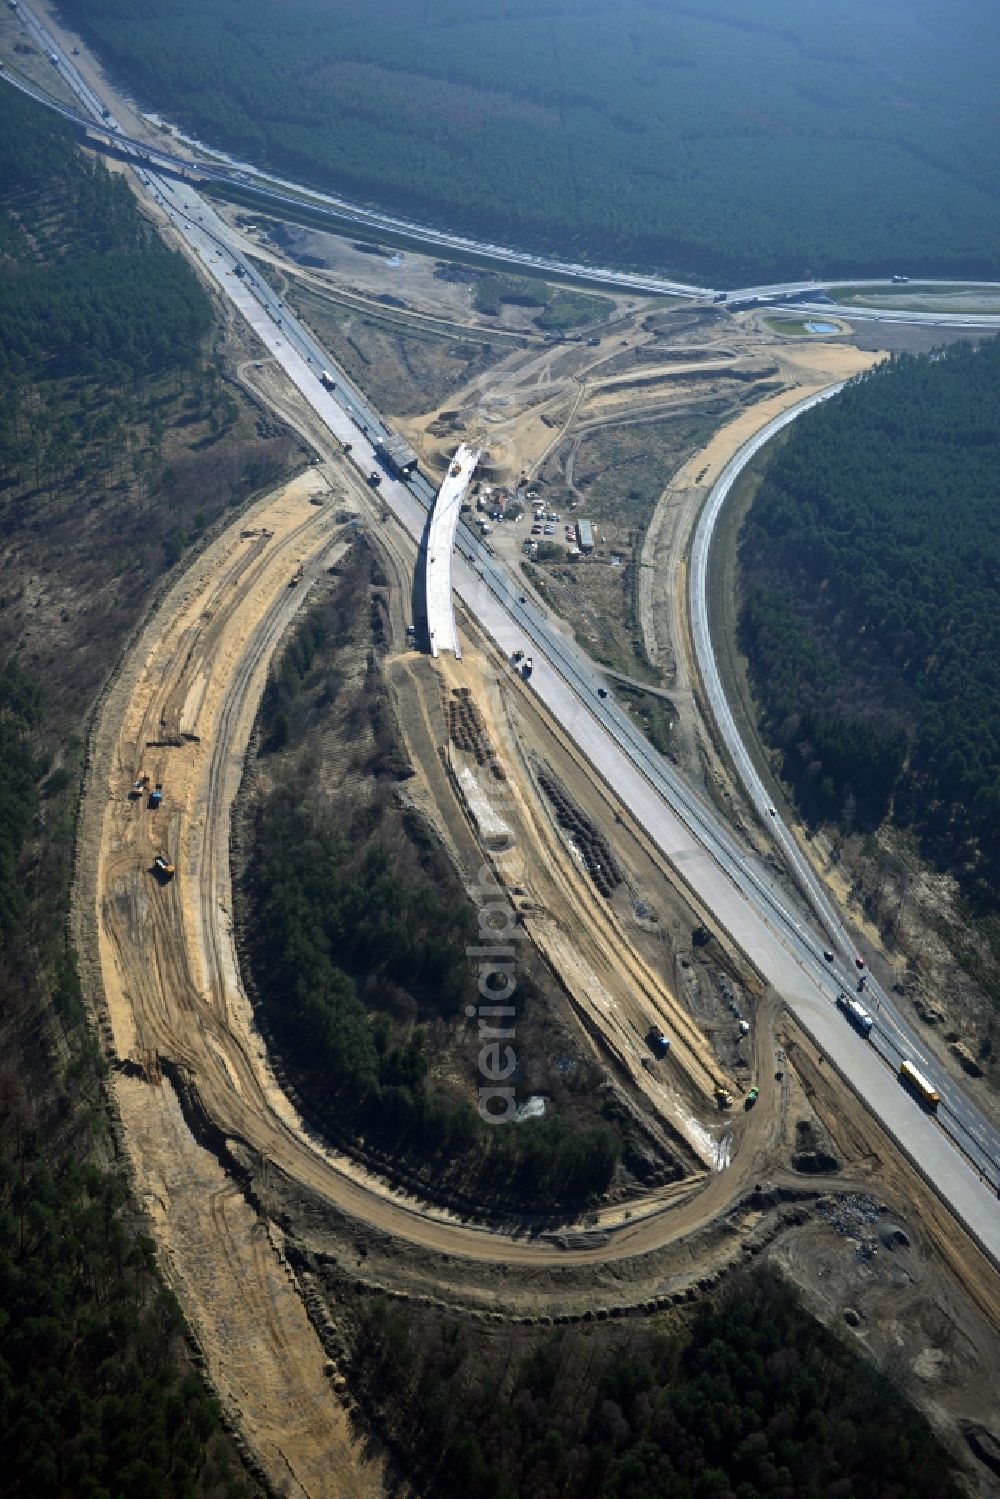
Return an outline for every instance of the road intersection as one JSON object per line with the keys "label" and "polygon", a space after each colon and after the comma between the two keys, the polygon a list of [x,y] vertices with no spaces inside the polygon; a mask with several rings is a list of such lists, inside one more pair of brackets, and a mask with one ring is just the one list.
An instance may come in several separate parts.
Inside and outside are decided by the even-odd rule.
{"label": "road intersection", "polygon": [[[845,1024],[834,1003],[842,983],[821,958],[827,935],[845,957],[853,950],[846,930],[805,864],[787,828],[773,827],[788,864],[799,877],[821,925],[790,895],[656,752],[611,699],[599,699],[597,670],[532,601],[523,601],[515,583],[484,546],[459,527],[452,582],[461,601],[506,657],[527,646],[535,660],[531,687],[602,778],[618,814],[634,819],[674,868],[679,878],[714,916],[762,975],[782,996],[820,1048],[992,1259],[1000,1264],[1000,1215],[997,1211],[998,1139],[953,1084],[942,1095],[962,1130],[961,1153],[938,1121],[921,1111],[878,1054]],[[148,144],[127,140],[108,123],[99,97],[81,80],[77,94],[94,130],[134,157],[138,180],[331,433],[352,448],[352,461],[366,474],[378,465],[376,446],[387,430],[377,413],[246,259],[237,237],[189,180],[156,168]],[[711,289],[553,261],[419,231],[429,242],[489,253],[513,262],[639,291],[712,297]],[[422,536],[435,492],[420,474],[405,483],[386,474],[379,491],[388,506],[416,541]],[[880,1034],[887,1047],[915,1044],[880,992]],[[730,299],[767,300],[819,291],[813,282],[731,292]],[[1000,314],[946,319],[953,326],[1000,327]],[[710,502],[719,509],[742,463],[727,469]],[[74,66],[45,32],[46,45],[71,83]],[[696,635],[708,630],[701,597],[692,596]],[[747,774],[734,726],[725,736],[741,773]],[[752,801],[762,811],[763,785],[747,778]],[[722,721],[728,711],[712,685],[708,693]],[[907,322],[940,322],[938,315],[909,313]],[[851,308],[850,319],[890,314]],[[333,389],[324,389],[319,371],[334,371]],[[253,169],[242,165],[212,170],[245,175]],[[706,558],[712,529],[708,524],[700,553]],[[376,215],[371,223],[400,224]],[[699,652],[704,674],[708,657]]]}

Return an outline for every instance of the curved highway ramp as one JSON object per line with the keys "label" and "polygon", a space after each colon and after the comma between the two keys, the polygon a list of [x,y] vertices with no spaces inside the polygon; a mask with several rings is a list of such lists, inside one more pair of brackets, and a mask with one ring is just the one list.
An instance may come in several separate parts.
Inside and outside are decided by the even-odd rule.
{"label": "curved highway ramp", "polygon": [[453,605],[452,560],[456,530],[463,500],[480,456],[480,451],[462,443],[456,451],[444,480],[436,496],[428,528],[425,563],[427,622],[431,655],[436,658],[440,650],[452,651],[457,660],[461,658]]}

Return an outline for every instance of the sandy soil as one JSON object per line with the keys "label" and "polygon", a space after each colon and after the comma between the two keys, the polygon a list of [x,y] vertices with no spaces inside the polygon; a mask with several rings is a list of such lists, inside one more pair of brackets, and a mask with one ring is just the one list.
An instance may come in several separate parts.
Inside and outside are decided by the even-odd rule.
{"label": "sandy soil", "polygon": [[[204,1350],[210,1376],[267,1471],[293,1493],[328,1495],[371,1493],[378,1487],[377,1468],[361,1459],[323,1369],[324,1357],[289,1274],[240,1191],[183,1121],[176,1092],[160,1066],[174,1063],[183,1078],[195,1074],[200,1042],[222,1088],[245,1100],[253,1092],[275,1099],[238,980],[231,945],[218,938],[229,929],[228,810],[270,655],[314,575],[342,549],[325,485],[310,471],[255,507],[202,555],[153,617],[108,703],[118,731],[95,767],[90,796],[104,798],[103,830],[96,862],[96,935],[113,1054],[126,1067],[113,1083],[138,1195],[153,1216],[166,1267]],[[128,790],[140,772],[165,785],[164,803],[155,813]],[[150,869],[155,852],[167,854],[178,870],[173,883],[159,883]],[[288,582],[300,566],[307,575],[295,589]],[[268,1315],[248,1317],[250,1304]],[[309,503],[318,490],[325,504]]]}
{"label": "sandy soil", "polygon": [[[544,1235],[488,1231],[413,1199],[311,1138],[274,1078],[241,987],[233,943],[228,851],[229,812],[269,658],[316,575],[341,547],[335,515],[344,502],[371,518],[370,498],[351,473],[332,468],[329,444],[281,378],[266,366],[246,375],[328,461],[259,504],[206,550],[163,599],[101,706],[81,830],[79,942],[116,1070],[113,1089],[138,1196],[148,1211],[169,1275],[204,1351],[209,1375],[277,1490],[317,1496],[381,1492],[382,1467],[359,1449],[324,1368],[325,1349],[309,1322],[278,1231],[259,1206],[265,1177],[269,1209],[306,1250],[364,1281],[518,1315],[649,1305],[701,1285],[789,1228],[782,1193],[810,1202],[818,1192],[873,1189],[918,1228],[934,1276],[982,1342],[1000,1327],[996,1279],[952,1222],[767,997],[757,1008],[750,1063],[756,1074],[789,1078],[763,1105],[710,1131],[717,1169]],[[532,753],[557,757],[575,799],[609,832],[638,889],[673,884],[636,827],[606,828],[606,793],[516,688],[495,689],[505,670],[468,625],[462,670],[511,772],[512,878],[545,911],[526,914],[530,934],[565,980],[580,1015],[645,1107],[698,1153],[707,1116],[695,1106],[719,1065],[682,1004],[682,985],[666,982],[618,907],[600,905],[591,931],[579,940],[580,910],[591,916],[593,894],[532,782]],[[598,349],[523,349],[461,396],[464,436],[488,435],[501,475],[534,470],[572,427],[591,382],[621,351],[617,334]],[[683,600],[683,552],[698,496],[740,441],[784,404],[871,361],[845,345],[781,341],[783,394],[746,411],[674,479],[657,512],[643,574],[674,578],[674,605]],[[836,1149],[842,1169],[815,1187],[787,1170],[790,1100],[808,1102]],[[681,1038],[667,1087],[638,1064],[637,1043],[653,1016]],[[663,631],[660,595],[649,590],[644,604],[650,650],[690,682],[678,619]],[[426,714],[421,739],[425,797],[446,830],[464,816],[430,762],[439,752]],[[352,252],[360,263],[338,267],[363,295],[386,290],[384,263]],[[166,785],[165,805],[155,814],[127,793],[140,770]],[[404,610],[408,548],[390,525],[383,530],[397,559],[392,612]],[[430,257],[410,284],[425,313],[442,308]],[[438,456],[440,411],[403,428],[425,453]],[[742,351],[777,357],[774,344],[747,318],[736,325]],[[167,853],[178,870],[173,882],[159,885],[150,869],[155,852]],[[459,680],[451,663],[421,687],[445,692]],[[456,855],[474,853],[467,826],[452,836]],[[954,1409],[976,1403],[956,1374]],[[646,342],[638,314],[623,336]],[[135,117],[120,99],[114,109],[131,128]],[[932,1353],[918,1363],[922,1371],[940,1367]]]}
{"label": "sandy soil", "polygon": [[[205,1351],[209,1373],[270,1475],[307,1495],[377,1492],[381,1471],[360,1455],[323,1371],[323,1347],[308,1323],[277,1238],[241,1193],[267,1175],[268,1201],[289,1211],[303,1243],[365,1278],[507,1310],[641,1304],[703,1281],[739,1256],[766,1216],[753,1202],[754,1184],[783,1181],[783,1098],[726,1120],[728,1166],[542,1236],[487,1231],[412,1199],[311,1139],[273,1079],[239,982],[232,942],[227,817],[270,654],[317,574],[337,553],[340,509],[370,504],[364,485],[326,464],[263,501],[206,550],[164,598],[104,703],[97,732],[83,828],[82,890],[91,890],[80,950],[97,958],[111,1053],[118,1063],[115,1091],[138,1194],[152,1215],[167,1269]],[[692,1123],[675,1117],[699,1068],[715,1068],[669,984],[650,970],[618,911],[601,908],[591,937],[577,942],[581,908],[593,919],[593,895],[530,785],[530,753],[544,748],[589,816],[606,828],[606,796],[570,747],[560,743],[468,625],[466,661],[424,672],[429,691],[469,684],[514,784],[509,814],[520,836],[520,872],[552,915],[528,921],[578,997],[579,1012],[632,1063],[633,1085],[666,1126],[692,1139]],[[812,1093],[827,1098],[842,1161],[861,1162],[861,1181],[877,1169],[880,1193],[920,1203],[925,1195],[870,1127],[855,1102],[813,1063]],[[688,1059],[670,1074],[670,1091],[635,1064],[635,1040],[652,1012],[687,1037]],[[990,1309],[996,1286],[938,1204],[925,1200],[926,1233]],[[774,1008],[764,1006],[754,1030],[752,1066],[760,1077],[782,1067],[773,1037]],[[641,887],[655,876],[641,866],[642,830],[612,825],[615,847]],[[166,785],[165,806],[155,814],[127,796],[139,770]],[[395,592],[407,574],[401,532],[375,525],[396,555]],[[173,883],[157,885],[149,865],[162,849],[178,867]],[[339,498],[312,505],[313,494],[329,495],[329,472]],[[421,758],[438,757],[431,730]],[[427,780],[428,795],[440,805],[445,792]],[[250,1286],[254,1313],[238,1316]],[[837,1176],[845,1190],[860,1178]],[[304,582],[288,586],[300,566]]]}

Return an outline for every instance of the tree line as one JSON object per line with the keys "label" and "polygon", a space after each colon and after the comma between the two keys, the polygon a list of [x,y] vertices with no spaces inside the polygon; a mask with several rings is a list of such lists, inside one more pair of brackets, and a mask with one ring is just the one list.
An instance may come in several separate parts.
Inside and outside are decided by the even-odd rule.
{"label": "tree line", "polygon": [[82,154],[67,123],[0,82],[0,644],[0,663],[16,647],[27,670],[45,681],[50,722],[64,728],[85,704],[143,603],[150,582],[236,500],[285,466],[293,442],[286,433],[263,439],[254,431],[209,346],[212,324],[209,301],[184,258],[166,248],[136,204],[124,178]]}
{"label": "tree line", "polygon": [[[84,1495],[91,1499],[247,1499],[251,1492],[217,1440],[219,1413],[200,1378],[179,1358],[185,1325],[175,1300],[157,1277],[153,1242],[135,1230],[123,1177],[89,1158],[102,1130],[99,1091],[103,1064],[84,1016],[73,954],[62,936],[67,872],[62,864],[54,872],[31,842],[43,802],[71,796],[72,786],[46,772],[41,693],[14,663],[0,675],[0,1044],[3,1054],[0,1122],[0,1493],[34,1499]],[[67,1052],[68,1064],[52,1060]]]}
{"label": "tree line", "polygon": [[964,276],[992,274],[998,265],[998,170],[992,137],[993,59],[1000,48],[1000,28],[992,7],[964,5],[965,17],[895,12],[890,27],[862,0],[801,14],[784,0],[706,7],[652,4],[647,0],[489,0],[458,7],[453,0],[376,0],[368,5],[310,0],[190,0],[164,7],[153,0],[64,0],[63,11],[145,100],[203,136],[263,164],[408,216],[536,251],[632,264],[736,284],[802,275],[883,274],[903,257],[909,270]]}
{"label": "tree line", "polygon": [[957,875],[966,893],[980,908],[995,909],[1000,881],[1000,441],[1000,338],[975,347],[962,343],[928,357],[900,356],[861,376],[838,396],[800,418],[766,470],[741,536],[741,632],[765,733],[782,751],[784,772],[810,817],[875,826],[886,814],[915,831],[928,855]]}
{"label": "tree line", "polygon": [[43,372],[50,376],[99,372],[111,361],[125,368],[132,380],[173,365],[199,348],[211,325],[209,306],[185,260],[167,247],[137,211],[125,179],[108,171],[101,160],[88,161],[77,152],[71,129],[8,87],[0,87],[0,182],[2,186],[4,275],[0,280],[0,376],[6,385]]}
{"label": "tree line", "polygon": [[[262,754],[268,757],[268,791],[256,806],[241,892],[247,956],[262,1023],[319,1128],[348,1145],[352,1140],[458,1194],[528,1205],[535,1211],[592,1198],[607,1190],[622,1152],[622,1137],[603,1122],[582,1126],[556,1113],[553,1117],[498,1127],[485,1124],[476,1110],[476,1052],[441,1075],[441,1050],[470,1028],[464,1007],[478,1004],[478,969],[465,950],[480,941],[475,908],[442,853],[417,818],[398,815],[391,788],[410,773],[373,657],[363,683],[351,683],[339,652],[367,623],[368,550],[357,546],[331,599],[305,615],[275,667],[258,724]],[[329,798],[317,789],[316,735],[332,711],[349,724],[359,775],[348,792]],[[513,1025],[521,1028],[538,994],[527,960],[519,964]]]}
{"label": "tree line", "polygon": [[[186,267],[160,249],[122,183],[80,155],[65,124],[0,85],[0,535],[3,541],[0,605],[0,1494],[36,1499],[239,1499],[255,1492],[219,1425],[219,1411],[185,1352],[183,1318],[156,1271],[154,1245],[142,1234],[108,1135],[103,1085],[106,1065],[85,1008],[68,926],[73,830],[83,757],[81,722],[95,678],[103,677],[122,638],[104,593],[101,624],[73,632],[66,657],[73,687],[61,697],[52,663],[69,617],[45,610],[48,594],[68,602],[76,589],[99,591],[118,566],[123,527],[93,523],[97,479],[104,516],[118,473],[148,450],[138,420],[140,382],[184,370],[208,327],[206,302]],[[29,674],[20,645],[29,627],[46,666],[43,682]],[[42,578],[26,623],[25,582],[38,556]],[[64,521],[70,540],[62,546],[57,524]],[[161,313],[173,348],[161,342]]]}
{"label": "tree line", "polygon": [[704,1302],[689,1324],[560,1330],[525,1348],[509,1330],[482,1340],[469,1324],[375,1300],[363,1308],[352,1371],[371,1419],[390,1440],[429,1499],[467,1492],[498,1499],[766,1499],[901,1499],[958,1499],[951,1460],[926,1422],[879,1374],[805,1312],[793,1290],[767,1270],[740,1277],[717,1300]]}

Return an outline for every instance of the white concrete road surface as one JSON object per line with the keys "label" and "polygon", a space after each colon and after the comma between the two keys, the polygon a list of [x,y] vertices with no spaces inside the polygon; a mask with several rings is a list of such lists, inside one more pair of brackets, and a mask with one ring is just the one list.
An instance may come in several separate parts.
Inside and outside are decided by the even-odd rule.
{"label": "white concrete road surface", "polygon": [[455,536],[463,502],[480,456],[479,450],[463,443],[457,449],[434,502],[428,529],[425,562],[425,600],[428,636],[431,655],[436,658],[440,650],[449,650],[457,659],[462,655],[455,618],[452,570]]}
{"label": "white concrete road surface", "polygon": [[[604,778],[610,805],[640,823],[689,886],[785,999],[823,1051],[990,1256],[1000,1265],[1000,1217],[995,1190],[956,1148],[937,1121],[924,1113],[871,1048],[843,1020],[833,1003],[839,985],[821,958],[822,936],[807,916],[649,745],[611,699],[598,699],[599,676],[587,658],[531,603],[522,603],[516,584],[481,545],[460,531],[453,575],[458,595],[507,656],[527,646],[536,663],[530,686]],[[194,189],[139,165],[138,176],[145,189],[166,208],[186,242],[331,432],[342,442],[352,443],[352,459],[366,475],[375,464],[374,442],[385,433],[384,424],[335,363],[247,265],[226,226]],[[415,539],[421,538],[433,492],[419,475],[410,485],[389,477],[381,485],[381,496]],[[321,368],[336,372],[335,391],[326,391],[317,377]],[[698,291],[653,279],[650,289]],[[561,263],[521,256],[544,269],[560,269]],[[629,286],[634,278],[607,273],[608,280]],[[448,236],[447,242],[458,249],[467,242]]]}
{"label": "white concrete road surface", "polygon": [[[787,409],[761,429],[735,454],[718,478],[701,513],[694,537],[689,583],[689,605],[695,655],[709,707],[748,798],[815,913],[836,957],[830,971],[846,994],[853,994],[858,976],[856,944],[790,829],[786,826],[740,734],[721,682],[709,624],[708,560],[716,523],[734,482],[753,457],[781,430],[823,401],[835,396],[844,387],[841,381]],[[909,1025],[869,967],[862,1000],[875,1020],[871,1043],[894,1073],[904,1058],[913,1061],[941,1094],[940,1125],[995,1187],[1000,1183],[1000,1135],[978,1111]]]}
{"label": "white concrete road surface", "polygon": [[[995,1190],[956,1148],[935,1119],[928,1117],[878,1056],[844,1020],[834,1005],[839,986],[821,958],[822,937],[768,873],[679,779],[611,699],[598,699],[599,674],[590,662],[532,603],[521,604],[517,585],[480,544],[460,528],[452,578],[459,597],[508,658],[515,649],[527,649],[535,661],[530,686],[603,777],[609,789],[609,804],[637,821],[675,867],[681,877],[782,996],[828,1058],[995,1262],[1000,1265],[1000,1218]],[[371,437],[374,414],[327,353],[323,352],[269,288],[234,273],[242,257],[227,248],[228,227],[193,187],[144,173],[149,189],[169,204],[176,227],[330,431],[342,442],[352,443],[352,458],[364,475],[377,463]],[[421,500],[405,482],[386,476],[379,494],[418,543],[422,536],[433,491],[424,479]],[[334,371],[340,400],[319,383],[319,368]]]}

